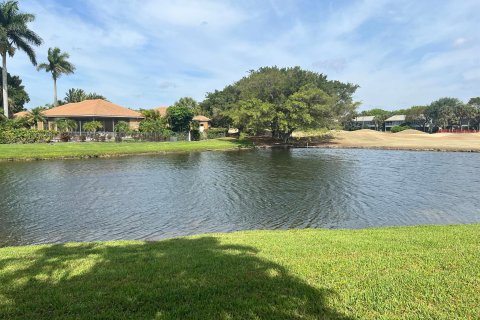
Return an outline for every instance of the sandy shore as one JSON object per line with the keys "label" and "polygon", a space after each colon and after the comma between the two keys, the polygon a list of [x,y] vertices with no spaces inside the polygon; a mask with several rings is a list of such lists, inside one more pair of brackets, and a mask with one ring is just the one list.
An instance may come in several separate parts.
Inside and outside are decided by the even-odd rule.
{"label": "sandy shore", "polygon": [[333,131],[333,139],[325,143],[315,145],[319,147],[344,148],[360,148],[383,149],[406,150],[452,151],[471,152],[480,152],[480,133],[459,134],[449,133],[445,133],[429,134],[414,130],[408,130],[398,133],[380,132],[366,129],[355,131]]}

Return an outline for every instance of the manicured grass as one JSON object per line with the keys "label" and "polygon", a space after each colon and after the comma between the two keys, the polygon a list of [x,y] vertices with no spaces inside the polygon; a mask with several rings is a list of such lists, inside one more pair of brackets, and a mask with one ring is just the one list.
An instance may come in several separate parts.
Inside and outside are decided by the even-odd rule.
{"label": "manicured grass", "polygon": [[209,150],[220,150],[237,149],[243,147],[248,147],[248,143],[226,138],[224,139],[207,140],[191,142],[150,142],[96,143],[86,142],[43,144],[0,144],[0,160],[16,160],[39,159],[62,158],[73,158],[100,157],[121,155],[168,152],[185,152]]}
{"label": "manicured grass", "polygon": [[304,319],[475,319],[480,313],[480,224],[453,226],[432,226],[355,230],[322,230],[254,231],[189,237],[156,242],[123,241],[115,242],[12,247],[0,249],[0,318],[11,319]]}

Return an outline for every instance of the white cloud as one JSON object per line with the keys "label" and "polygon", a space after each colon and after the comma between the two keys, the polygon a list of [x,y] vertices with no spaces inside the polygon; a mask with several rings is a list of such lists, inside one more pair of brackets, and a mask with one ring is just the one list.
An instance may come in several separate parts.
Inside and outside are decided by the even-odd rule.
{"label": "white cloud", "polygon": [[[357,97],[365,106],[401,107],[429,102],[441,96],[452,95],[465,100],[478,94],[479,78],[480,23],[475,13],[480,10],[480,3],[476,0],[457,2],[379,1],[367,0],[341,4],[333,1],[328,5],[318,2],[300,4],[295,1],[260,3],[253,1],[160,1],[148,0],[98,1],[72,2],[68,8],[64,2],[46,1],[32,1],[21,3],[21,9],[36,14],[38,19],[31,26],[45,39],[45,44],[37,50],[40,62],[45,60],[48,47],[57,46],[70,53],[72,62],[78,67],[76,74],[61,78],[58,84],[60,97],[69,87],[79,87],[105,95],[114,102],[131,107],[146,107],[170,104],[184,95],[202,99],[206,92],[221,88],[245,75],[248,70],[267,65],[290,66],[299,65],[307,69],[327,73],[329,77],[360,84]],[[50,75],[36,72],[23,53],[9,60],[9,72],[21,75],[32,100],[30,106],[43,104],[52,100],[52,85]]]}

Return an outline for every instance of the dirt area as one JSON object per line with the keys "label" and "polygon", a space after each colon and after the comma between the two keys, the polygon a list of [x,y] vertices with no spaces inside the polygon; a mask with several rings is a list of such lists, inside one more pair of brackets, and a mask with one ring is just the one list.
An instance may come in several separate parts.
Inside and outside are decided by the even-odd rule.
{"label": "dirt area", "polygon": [[322,145],[326,147],[353,148],[369,148],[388,149],[411,150],[460,151],[480,152],[480,133],[466,133],[462,134],[454,133],[442,133],[430,134],[414,130],[406,130],[398,133],[380,132],[366,129],[355,131],[335,131],[333,134],[334,138],[330,141]]}
{"label": "dirt area", "polygon": [[398,133],[382,132],[366,129],[354,131],[326,131],[316,134],[298,132],[294,134],[290,142],[286,144],[281,141],[275,140],[270,137],[251,137],[249,138],[255,146],[262,148],[314,147],[325,148],[355,148],[378,149],[403,150],[448,151],[471,152],[480,152],[480,133],[439,133],[431,134],[415,130],[406,130]]}

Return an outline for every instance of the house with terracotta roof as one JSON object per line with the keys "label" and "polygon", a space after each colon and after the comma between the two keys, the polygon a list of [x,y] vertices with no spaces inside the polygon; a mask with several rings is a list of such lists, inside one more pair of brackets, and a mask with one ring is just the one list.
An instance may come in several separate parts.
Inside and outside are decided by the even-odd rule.
{"label": "house with terracotta roof", "polygon": [[192,118],[192,121],[200,123],[199,124],[199,131],[202,132],[208,130],[211,119],[202,115],[197,115]]}
{"label": "house with terracotta roof", "polygon": [[[86,100],[76,103],[70,103],[46,110],[43,113],[47,120],[44,124],[39,124],[38,129],[56,129],[55,121],[58,119],[63,119],[65,118],[73,120],[77,122],[77,127],[76,131],[81,132],[83,131],[82,127],[85,122],[94,121],[100,121],[103,125],[102,131],[109,132],[113,132],[116,124],[120,121],[124,121],[129,123],[131,129],[137,129],[141,120],[145,117],[138,112],[101,99],[95,99],[93,100]],[[19,113],[14,116],[25,116]]]}

